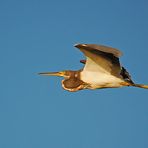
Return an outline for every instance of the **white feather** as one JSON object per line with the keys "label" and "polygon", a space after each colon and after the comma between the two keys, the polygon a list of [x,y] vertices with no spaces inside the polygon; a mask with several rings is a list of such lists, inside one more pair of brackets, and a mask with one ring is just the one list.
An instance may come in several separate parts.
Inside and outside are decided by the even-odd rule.
{"label": "white feather", "polygon": [[109,71],[111,70],[107,69],[109,70],[103,68],[98,64],[94,62],[94,61],[87,57],[87,61],[85,66],[80,76],[81,76],[81,80],[91,85],[92,88],[98,88],[103,86],[110,87],[120,87],[123,86],[119,83],[123,82],[123,80],[117,77],[112,75]]}
{"label": "white feather", "polygon": [[81,75],[81,80],[92,85],[96,85],[96,86],[109,84],[113,86],[118,86],[116,87],[120,86],[119,83],[122,82],[123,82],[123,80],[112,75],[104,73],[93,72],[89,71],[85,72],[85,71],[83,72],[82,70]]}

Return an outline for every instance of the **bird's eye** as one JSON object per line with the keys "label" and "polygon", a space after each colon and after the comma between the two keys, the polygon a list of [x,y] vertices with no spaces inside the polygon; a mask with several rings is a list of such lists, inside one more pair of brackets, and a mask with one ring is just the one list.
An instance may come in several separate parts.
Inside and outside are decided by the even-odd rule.
{"label": "bird's eye", "polygon": [[75,76],[76,77],[79,75],[76,73]]}
{"label": "bird's eye", "polygon": [[83,46],[87,46],[87,44],[83,44]]}

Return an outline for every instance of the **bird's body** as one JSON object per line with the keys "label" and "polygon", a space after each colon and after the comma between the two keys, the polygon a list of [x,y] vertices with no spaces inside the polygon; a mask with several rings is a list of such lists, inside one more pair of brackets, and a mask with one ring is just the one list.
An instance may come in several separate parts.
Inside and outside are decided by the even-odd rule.
{"label": "bird's body", "polygon": [[85,57],[86,55],[86,60],[81,61],[84,65],[83,69],[76,71],[66,70],[68,71],[54,72],[49,72],[41,73],[39,74],[46,75],[61,76],[65,78],[62,82],[62,87],[66,90],[73,92],[84,89],[91,89],[112,88],[116,88],[126,86],[132,86],[144,88],[148,88],[148,86],[147,85],[135,84],[131,79],[131,77],[124,67],[120,66],[119,58],[122,54],[120,51],[114,48],[109,47],[101,45],[91,44],[78,44],[74,46],[78,48],[84,53]]}
{"label": "bird's body", "polygon": [[120,83],[125,81],[120,78],[118,78],[112,75],[110,75],[106,73],[102,74],[98,74],[97,72],[82,72],[81,75],[81,80],[85,82],[90,84],[90,87],[89,88],[91,89],[104,88],[108,88],[112,87],[110,88],[122,87],[122,85]]}

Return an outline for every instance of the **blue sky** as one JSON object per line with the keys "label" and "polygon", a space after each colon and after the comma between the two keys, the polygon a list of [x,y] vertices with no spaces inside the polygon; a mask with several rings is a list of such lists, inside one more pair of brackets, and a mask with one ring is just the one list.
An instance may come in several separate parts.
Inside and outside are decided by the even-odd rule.
{"label": "blue sky", "polygon": [[76,43],[96,43],[115,47],[121,50],[125,54],[121,59],[121,63],[126,67],[133,77],[135,82],[148,84],[147,56],[148,54],[148,11],[147,7],[148,3],[146,0],[80,0],[71,1],[65,0],[61,1],[49,0],[27,0],[23,1],[13,0],[1,0],[0,5],[0,64],[1,70],[0,75],[1,79],[0,88],[0,148],[99,148],[148,148],[148,91],[143,89],[133,88],[94,90],[95,91],[88,90],[72,93],[62,90],[60,82],[62,78],[52,77],[42,77],[37,75],[38,72],[51,71],[56,71],[68,69],[76,70],[81,68],[83,65],[79,63],[79,60],[84,58],[82,53],[77,49],[72,46]]}

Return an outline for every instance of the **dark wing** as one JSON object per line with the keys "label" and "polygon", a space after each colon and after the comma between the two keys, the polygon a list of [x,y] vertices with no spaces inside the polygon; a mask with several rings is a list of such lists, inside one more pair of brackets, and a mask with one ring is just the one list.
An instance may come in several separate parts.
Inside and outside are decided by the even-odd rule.
{"label": "dark wing", "polygon": [[133,82],[129,73],[124,67],[122,67],[121,72],[122,73],[120,73],[124,80],[130,82],[132,84],[134,84],[134,82]]}
{"label": "dark wing", "polygon": [[80,63],[86,64],[86,60],[80,60]]}
{"label": "dark wing", "polygon": [[101,73],[106,73],[111,74],[115,76],[120,77],[121,69],[120,63],[119,61],[119,57],[123,54],[120,51],[114,48],[109,47],[101,45],[91,44],[78,44],[74,46],[78,48],[85,54],[86,58],[86,63],[83,70],[86,71],[97,72],[103,74]]}

